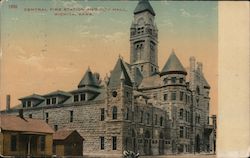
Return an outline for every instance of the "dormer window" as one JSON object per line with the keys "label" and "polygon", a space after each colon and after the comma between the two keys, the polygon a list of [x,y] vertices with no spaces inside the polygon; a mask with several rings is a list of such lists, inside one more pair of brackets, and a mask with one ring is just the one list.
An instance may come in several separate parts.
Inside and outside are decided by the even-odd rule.
{"label": "dormer window", "polygon": [[27,107],[26,106],[26,101],[23,101],[23,108]]}
{"label": "dormer window", "polygon": [[80,95],[76,94],[74,96],[74,102],[78,102],[79,100],[79,96]]}
{"label": "dormer window", "polygon": [[49,97],[47,100],[46,98],[46,104],[49,105],[51,104],[50,99]]}
{"label": "dormer window", "polygon": [[80,99],[81,101],[85,101],[86,99],[86,97],[85,93],[81,93],[80,95]]}
{"label": "dormer window", "polygon": [[57,102],[57,98],[53,97],[55,98],[52,98],[52,104],[56,104]]}
{"label": "dormer window", "polygon": [[31,107],[31,101],[27,101],[27,107]]}

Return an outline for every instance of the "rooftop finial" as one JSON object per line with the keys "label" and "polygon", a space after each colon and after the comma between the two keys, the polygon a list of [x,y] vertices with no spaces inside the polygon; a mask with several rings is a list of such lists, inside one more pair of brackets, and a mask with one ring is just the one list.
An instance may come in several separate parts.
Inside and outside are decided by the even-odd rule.
{"label": "rooftop finial", "polygon": [[87,70],[90,71],[91,71],[90,68],[90,67],[89,65]]}

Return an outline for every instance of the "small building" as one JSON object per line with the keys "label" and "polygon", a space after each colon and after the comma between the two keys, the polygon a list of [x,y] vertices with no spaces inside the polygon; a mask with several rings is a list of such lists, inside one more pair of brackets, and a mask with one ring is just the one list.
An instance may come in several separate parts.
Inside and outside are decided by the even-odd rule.
{"label": "small building", "polygon": [[83,144],[84,138],[75,130],[70,130],[62,129],[60,130],[59,130],[53,134],[53,153],[57,156],[82,156],[83,154]]}
{"label": "small building", "polygon": [[41,157],[52,157],[52,136],[54,132],[48,124],[43,120],[34,119],[28,118],[24,118],[22,114],[22,109],[20,113],[19,111],[19,116],[0,115],[0,156],[13,156],[24,157],[28,156]]}

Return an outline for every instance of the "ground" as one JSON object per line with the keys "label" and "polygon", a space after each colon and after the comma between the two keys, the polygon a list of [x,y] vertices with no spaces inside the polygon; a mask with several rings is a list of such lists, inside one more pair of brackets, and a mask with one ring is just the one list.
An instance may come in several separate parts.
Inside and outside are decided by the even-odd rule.
{"label": "ground", "polygon": [[192,154],[186,154],[184,155],[174,155],[160,156],[142,156],[139,158],[216,158],[216,155],[212,154],[194,154],[196,155]]}

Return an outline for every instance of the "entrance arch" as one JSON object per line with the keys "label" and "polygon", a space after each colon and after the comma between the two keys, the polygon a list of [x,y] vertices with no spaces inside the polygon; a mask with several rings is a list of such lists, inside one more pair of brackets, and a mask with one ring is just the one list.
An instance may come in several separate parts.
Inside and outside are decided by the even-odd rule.
{"label": "entrance arch", "polygon": [[201,143],[200,140],[200,136],[198,135],[196,135],[195,140],[195,151],[199,153],[200,151],[200,147]]}
{"label": "entrance arch", "polygon": [[145,155],[151,155],[151,136],[149,131],[146,131],[144,137],[144,151]]}
{"label": "entrance arch", "polygon": [[159,136],[159,154],[162,155],[164,154],[164,134],[161,132]]}

